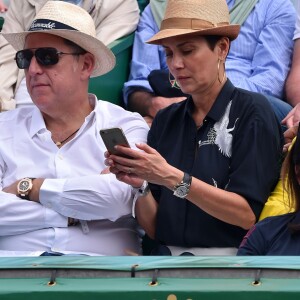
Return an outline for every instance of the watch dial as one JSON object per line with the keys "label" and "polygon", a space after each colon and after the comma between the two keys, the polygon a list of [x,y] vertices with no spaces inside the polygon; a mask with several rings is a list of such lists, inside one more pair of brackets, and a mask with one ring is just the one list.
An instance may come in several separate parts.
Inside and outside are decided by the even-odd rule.
{"label": "watch dial", "polygon": [[178,188],[177,193],[180,197],[185,196],[187,192],[187,191],[186,187],[182,186]]}
{"label": "watch dial", "polygon": [[29,182],[27,181],[22,181],[19,186],[20,190],[22,191],[26,191],[29,187]]}

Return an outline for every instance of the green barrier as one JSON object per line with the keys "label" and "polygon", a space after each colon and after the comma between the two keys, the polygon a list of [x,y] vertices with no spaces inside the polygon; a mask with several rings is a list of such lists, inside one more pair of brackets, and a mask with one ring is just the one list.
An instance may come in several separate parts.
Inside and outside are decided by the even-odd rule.
{"label": "green barrier", "polygon": [[112,51],[116,57],[116,65],[114,69],[108,73],[102,76],[93,78],[90,79],[89,90],[90,93],[94,93],[99,99],[108,101],[122,106],[122,91],[124,83],[128,80],[129,71],[132,52],[132,46],[134,37],[134,33],[119,39],[111,43],[109,47]]}
{"label": "green barrier", "polygon": [[4,22],[4,18],[2,17],[0,17],[0,30],[1,32]]}
{"label": "green barrier", "polygon": [[143,256],[121,257],[60,256],[62,257],[0,257],[0,299],[23,300],[23,299],[38,300],[74,299],[79,300],[101,299],[112,300],[119,299],[130,300],[154,299],[179,300],[196,299],[207,300],[254,300],[266,300],[299,299],[300,295],[299,279],[300,275],[300,264],[299,257],[238,257],[234,256],[194,257],[147,257]]}

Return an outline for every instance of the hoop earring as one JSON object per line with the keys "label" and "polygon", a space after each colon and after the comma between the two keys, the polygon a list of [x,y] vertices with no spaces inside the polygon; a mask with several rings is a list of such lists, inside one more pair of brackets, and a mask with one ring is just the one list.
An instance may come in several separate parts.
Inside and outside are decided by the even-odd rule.
{"label": "hoop earring", "polygon": [[180,86],[176,80],[177,79],[171,79],[171,75],[169,71],[168,77],[169,75],[169,81],[171,85],[172,89],[173,88],[181,89]]}
{"label": "hoop earring", "polygon": [[218,80],[221,85],[223,82],[224,82],[226,74],[225,73],[225,65],[223,62],[224,67],[224,71],[222,79],[220,79],[220,64],[221,60],[219,59],[218,58],[218,63],[217,67],[218,73]]}

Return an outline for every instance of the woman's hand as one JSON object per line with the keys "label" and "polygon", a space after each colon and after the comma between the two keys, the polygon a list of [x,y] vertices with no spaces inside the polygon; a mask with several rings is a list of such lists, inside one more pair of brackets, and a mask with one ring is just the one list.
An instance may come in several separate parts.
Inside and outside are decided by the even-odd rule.
{"label": "woman's hand", "polygon": [[140,143],[142,144],[136,144],[136,147],[143,151],[140,151],[126,147],[120,146],[116,146],[116,149],[121,153],[132,158],[127,158],[120,156],[105,154],[106,157],[105,164],[110,167],[110,171],[116,175],[117,179],[122,181],[135,187],[140,187],[144,180],[151,182],[156,184],[163,185],[163,179],[167,177],[167,173],[169,166],[166,161],[157,151],[146,144]]}

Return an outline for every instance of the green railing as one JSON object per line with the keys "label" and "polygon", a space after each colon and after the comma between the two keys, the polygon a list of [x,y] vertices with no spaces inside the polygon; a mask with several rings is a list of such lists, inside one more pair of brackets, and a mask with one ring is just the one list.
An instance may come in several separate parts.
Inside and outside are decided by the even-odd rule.
{"label": "green railing", "polygon": [[189,299],[200,300],[264,300],[268,299],[277,300],[300,300],[300,287],[299,283],[300,273],[299,257],[268,256],[254,257],[234,257],[222,256],[208,257],[204,256],[196,257],[181,256],[177,257],[144,257],[140,256],[124,257],[111,257],[61,256],[57,257],[0,257],[0,300],[21,300],[25,299],[36,300],[54,300],[58,299],[71,300],[91,300],[98,299],[113,300],[117,299],[128,300],[184,300]]}

